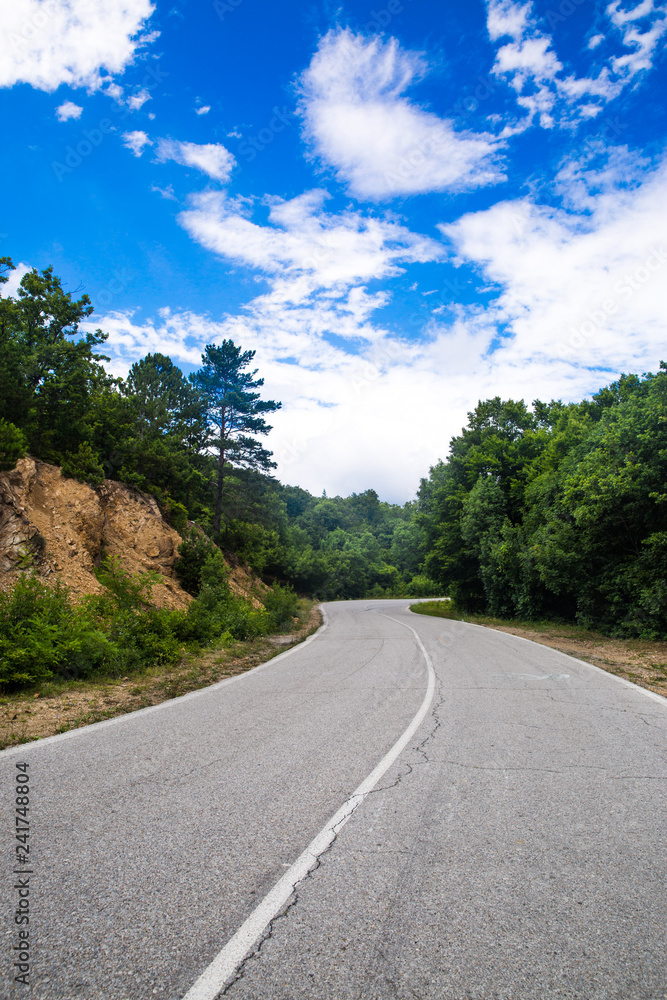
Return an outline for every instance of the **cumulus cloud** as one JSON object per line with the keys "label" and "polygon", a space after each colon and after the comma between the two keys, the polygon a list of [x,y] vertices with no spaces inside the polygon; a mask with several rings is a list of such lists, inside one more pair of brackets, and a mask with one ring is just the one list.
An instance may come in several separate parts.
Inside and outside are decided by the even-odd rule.
{"label": "cumulus cloud", "polygon": [[221,144],[203,144],[199,145],[191,142],[181,142],[169,139],[161,139],[158,144],[157,153],[157,159],[161,162],[172,160],[180,164],[193,167],[203,172],[212,178],[224,182],[228,180],[236,161],[233,155]]}
{"label": "cumulus cloud", "polygon": [[209,113],[212,106],[206,105],[199,107],[195,108],[195,113],[200,116]]}
{"label": "cumulus cloud", "polygon": [[[657,4],[652,0],[644,0],[629,10],[620,10],[620,0],[614,0],[605,9],[613,24],[620,32],[623,43],[630,51],[613,59],[614,70],[630,79],[640,72],[652,68],[654,55],[659,42],[667,30],[667,12],[664,4]],[[652,22],[646,30],[642,31],[638,23],[647,19]]]}
{"label": "cumulus cloud", "polygon": [[150,39],[145,33],[146,23],[155,8],[150,0],[125,0],[121,3],[110,3],[106,0],[14,0],[4,6],[2,40],[0,44],[0,87],[10,87],[17,83],[25,83],[50,93],[62,84],[96,90],[103,84],[102,69],[111,74],[121,73],[132,60],[138,48]]}
{"label": "cumulus cloud", "polygon": [[651,172],[645,170],[642,181],[631,187],[623,180],[629,160],[623,157],[598,172],[568,164],[558,177],[561,186],[572,185],[571,209],[553,209],[526,199],[498,204],[486,211],[470,214],[441,229],[457,248],[460,260],[476,264],[485,276],[503,289],[494,307],[498,324],[507,328],[500,354],[506,362],[518,365],[535,364],[546,367],[558,358],[577,368],[621,370],[655,366],[663,353],[667,326],[664,309],[664,288],[667,272],[667,162]]}
{"label": "cumulus cloud", "polygon": [[218,318],[165,310],[147,323],[125,313],[94,319],[111,334],[108,347],[119,375],[149,350],[170,354],[179,364],[198,365],[204,344],[227,338],[256,350],[267,396],[284,401],[267,443],[274,452],[281,481],[301,484],[316,492],[347,493],[373,487],[385,498],[404,502],[433,462],[446,455],[449,438],[460,430],[478,399],[491,397],[580,399],[624,370],[655,369],[665,349],[664,278],[667,273],[667,162],[656,170],[621,148],[602,161],[591,157],[567,161],[556,179],[566,207],[549,207],[527,199],[505,202],[441,228],[462,263],[476,265],[485,284],[493,283],[501,290],[487,308],[459,306],[447,323],[439,319],[441,295],[430,295],[421,337],[406,339],[377,322],[392,290],[370,291],[370,276],[395,276],[412,261],[442,259],[442,247],[384,219],[370,219],[356,212],[326,215],[324,193],[315,190],[290,201],[274,201],[266,226],[248,218],[252,206],[209,193],[184,213],[186,228],[197,221],[205,244],[231,261],[258,269],[270,286],[237,314]]}
{"label": "cumulus cloud", "polygon": [[59,121],[63,122],[72,119],[79,119],[84,108],[76,104],[71,101],[66,101],[55,110]]}
{"label": "cumulus cloud", "polygon": [[132,110],[139,110],[147,101],[151,99],[151,95],[147,89],[145,88],[128,98],[127,103],[128,107]]}
{"label": "cumulus cloud", "polygon": [[468,189],[495,182],[503,178],[496,161],[499,145],[493,135],[456,131],[452,122],[423,109],[403,96],[405,90],[427,72],[427,64],[420,54],[403,50],[395,39],[365,38],[346,29],[331,31],[322,39],[309,67],[302,76],[300,109],[304,119],[304,133],[317,157],[337,170],[337,176],[357,197],[379,200],[401,194],[414,194],[431,191]]}
{"label": "cumulus cloud", "polygon": [[137,130],[137,131],[128,132],[123,134],[123,144],[137,157],[141,156],[146,145],[152,145],[152,141],[144,131]]}

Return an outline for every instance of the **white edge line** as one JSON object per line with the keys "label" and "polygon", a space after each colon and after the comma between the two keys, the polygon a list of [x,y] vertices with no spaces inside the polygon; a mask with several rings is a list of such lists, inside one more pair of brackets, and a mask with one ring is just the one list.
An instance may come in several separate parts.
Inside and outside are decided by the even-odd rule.
{"label": "white edge line", "polygon": [[431,660],[417,632],[409,625],[388,615],[381,615],[409,629],[413,634],[424,657],[428,673],[427,691],[421,706],[406,730],[375,768],[350,796],[264,898],[209,965],[181,1000],[214,1000],[234,975],[241,964],[261,938],[265,930],[291,897],[296,887],[316,865],[320,856],[329,848],[339,832],[365,798],[395,761],[424,719],[431,705],[435,690],[435,674]]}
{"label": "white edge line", "polygon": [[631,681],[614,674],[596,665],[573,656],[555,648],[523,636],[519,636],[488,626],[476,626],[507,636],[552,650],[555,653],[599,673],[636,692],[640,692],[664,706],[667,702],[667,698],[661,695]]}
{"label": "white edge line", "polygon": [[323,623],[316,632],[281,653],[248,670],[210,685],[146,708],[134,710],[112,718],[73,729],[63,733],[10,747],[0,751],[0,759],[40,749],[44,746],[76,737],[81,737],[103,728],[125,723],[144,715],[156,712],[180,702],[203,696],[222,687],[242,680],[285,658],[301,649],[313,641],[328,627],[329,621],[324,606],[319,604],[323,619]]}
{"label": "white edge line", "polygon": [[[548,649],[566,658],[600,673],[609,678],[634,691],[640,692],[664,706],[667,702],[667,698],[640,685],[605,670],[601,667],[573,656],[555,648],[523,636],[519,636],[493,627],[460,620],[460,623],[470,626],[496,632],[498,634],[522,641]],[[429,616],[437,619],[440,616]]]}

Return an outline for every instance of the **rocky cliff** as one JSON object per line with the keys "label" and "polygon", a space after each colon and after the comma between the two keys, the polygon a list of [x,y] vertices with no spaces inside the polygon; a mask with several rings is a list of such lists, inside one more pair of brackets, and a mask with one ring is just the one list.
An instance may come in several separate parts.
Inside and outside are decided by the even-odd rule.
{"label": "rocky cliff", "polygon": [[47,580],[59,577],[77,595],[103,590],[93,573],[104,555],[119,557],[125,570],[134,573],[156,570],[163,580],[153,591],[155,603],[164,606],[185,608],[191,599],[174,578],[173,567],[181,537],[164,520],[154,499],[109,479],[96,488],[62,476],[60,468],[24,457],[12,471],[0,474],[0,589],[11,589],[19,573],[31,569]]}

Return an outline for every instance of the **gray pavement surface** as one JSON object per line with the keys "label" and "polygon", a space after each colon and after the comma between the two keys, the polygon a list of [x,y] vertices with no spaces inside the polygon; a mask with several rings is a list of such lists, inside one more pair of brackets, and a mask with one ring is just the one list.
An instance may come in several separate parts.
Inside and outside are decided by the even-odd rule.
{"label": "gray pavement surface", "polygon": [[[667,997],[665,851],[666,701],[555,651],[488,629],[409,613],[406,602],[363,601],[328,604],[329,626],[312,641],[248,674],[152,710],[0,754],[4,953],[0,959],[0,998],[40,1000],[179,1000],[325,823],[399,738],[422,704],[427,681],[424,659],[402,620],[417,630],[434,663],[438,689],[431,711],[405,751],[355,813],[223,993],[234,1000],[390,1000],[525,1000],[555,998],[658,1000]],[[31,987],[12,982],[15,891],[11,873],[14,767],[22,759],[30,764],[34,873],[31,883]]]}

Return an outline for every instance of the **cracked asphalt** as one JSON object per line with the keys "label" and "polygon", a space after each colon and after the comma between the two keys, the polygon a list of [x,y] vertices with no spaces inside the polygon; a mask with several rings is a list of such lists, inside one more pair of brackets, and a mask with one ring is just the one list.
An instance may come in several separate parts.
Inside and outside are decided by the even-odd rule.
{"label": "cracked asphalt", "polygon": [[[555,998],[658,1000],[667,997],[665,854],[666,702],[546,647],[471,625],[411,614],[404,600],[329,603],[329,627],[311,642],[251,673],[161,707],[0,754],[2,778],[3,938],[0,997],[36,1000],[179,1000],[295,859],[407,728],[425,697],[427,668],[412,634],[384,612],[416,629],[433,661],[438,686],[431,710],[406,749],[346,824],[221,995],[237,1000],[525,1000]],[[10,954],[15,935],[10,857],[15,762],[30,763],[34,867],[31,927],[34,955],[30,990],[11,981]]]}

